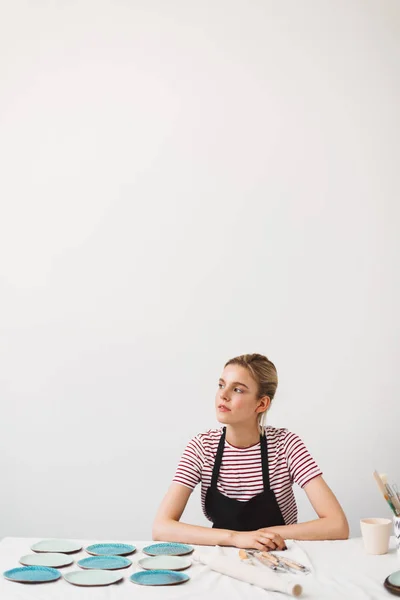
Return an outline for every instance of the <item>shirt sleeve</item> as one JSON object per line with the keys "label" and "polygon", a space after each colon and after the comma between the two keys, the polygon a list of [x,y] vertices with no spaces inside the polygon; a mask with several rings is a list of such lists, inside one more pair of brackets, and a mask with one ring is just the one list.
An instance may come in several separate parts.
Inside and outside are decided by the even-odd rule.
{"label": "shirt sleeve", "polygon": [[284,444],[284,449],[289,472],[292,483],[296,482],[301,488],[312,479],[323,474],[321,470],[307,449],[304,443],[298,435],[288,431],[286,437]]}
{"label": "shirt sleeve", "polygon": [[201,481],[202,471],[204,460],[204,454],[200,439],[196,436],[187,445],[182,455],[172,482],[180,483],[193,490],[197,484]]}

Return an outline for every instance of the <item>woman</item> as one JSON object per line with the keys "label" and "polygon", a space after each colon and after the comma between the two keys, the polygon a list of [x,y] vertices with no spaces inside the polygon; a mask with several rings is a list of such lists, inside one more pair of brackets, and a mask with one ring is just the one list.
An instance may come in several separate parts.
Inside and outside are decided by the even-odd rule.
{"label": "woman", "polygon": [[[153,525],[153,539],[208,545],[223,545],[262,550],[286,548],[284,539],[317,540],[348,538],[349,530],[345,515],[337,499],[324,480],[321,471],[298,436],[288,430],[265,426],[265,417],[276,392],[278,381],[275,365],[264,356],[257,354],[246,354],[228,361],[220,378],[215,403],[218,421],[225,426],[195,436],[187,445],[177,469],[173,482],[160,506]],[[202,505],[205,516],[214,524],[211,528],[181,523],[180,519],[192,491],[199,481],[202,487]],[[297,524],[297,509],[292,487],[293,482],[299,484],[305,491],[319,519]]]}

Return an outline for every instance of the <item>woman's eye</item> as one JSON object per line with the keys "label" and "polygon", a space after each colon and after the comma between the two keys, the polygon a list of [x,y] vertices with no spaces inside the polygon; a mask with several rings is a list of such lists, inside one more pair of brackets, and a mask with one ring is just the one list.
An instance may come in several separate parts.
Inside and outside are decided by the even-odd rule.
{"label": "woman's eye", "polygon": [[236,392],[243,393],[243,391],[239,388],[235,388],[234,391]]}
{"label": "woman's eye", "polygon": [[219,383],[218,386],[221,390],[223,386],[223,384]]}

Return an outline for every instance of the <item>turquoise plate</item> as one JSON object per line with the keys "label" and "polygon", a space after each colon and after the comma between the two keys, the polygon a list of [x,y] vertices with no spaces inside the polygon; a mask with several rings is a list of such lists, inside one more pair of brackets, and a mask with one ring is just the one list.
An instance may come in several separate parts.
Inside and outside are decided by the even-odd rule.
{"label": "turquoise plate", "polygon": [[129,544],[119,543],[100,543],[98,544],[94,544],[89,546],[85,549],[88,554],[95,555],[108,555],[106,556],[115,555],[127,555],[135,552],[136,548],[135,546]]}
{"label": "turquoise plate", "polygon": [[191,553],[195,549],[191,546],[186,544],[176,543],[168,543],[163,543],[153,544],[144,548],[143,547],[143,552],[151,556],[167,555],[172,556],[176,556],[183,555]]}
{"label": "turquoise plate", "polygon": [[149,570],[145,571],[140,571],[131,575],[130,579],[133,583],[150,586],[173,585],[184,583],[190,579],[188,575],[184,573],[168,570]]}
{"label": "turquoise plate", "polygon": [[61,572],[54,568],[39,566],[29,566],[25,567],[14,568],[3,573],[4,577],[12,581],[27,583],[40,583],[54,581],[61,577]]}
{"label": "turquoise plate", "polygon": [[82,559],[77,562],[78,566],[85,569],[97,569],[110,570],[126,568],[131,566],[132,562],[127,558],[120,556],[90,556]]}

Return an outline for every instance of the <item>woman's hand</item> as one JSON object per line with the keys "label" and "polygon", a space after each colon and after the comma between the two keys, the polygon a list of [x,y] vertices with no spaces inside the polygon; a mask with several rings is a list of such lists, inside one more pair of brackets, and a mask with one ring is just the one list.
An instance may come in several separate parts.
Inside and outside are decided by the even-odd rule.
{"label": "woman's hand", "polygon": [[234,531],[232,537],[232,543],[235,547],[243,549],[254,549],[262,551],[279,550],[286,550],[286,545],[284,539],[277,533],[263,529],[246,532]]}

